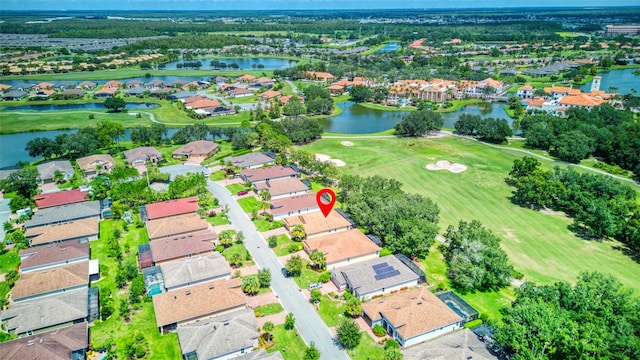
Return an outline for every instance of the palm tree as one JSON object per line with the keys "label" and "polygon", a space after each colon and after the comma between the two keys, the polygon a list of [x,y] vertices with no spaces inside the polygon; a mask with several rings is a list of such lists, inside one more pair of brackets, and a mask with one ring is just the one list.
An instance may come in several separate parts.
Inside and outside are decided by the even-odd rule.
{"label": "palm tree", "polygon": [[274,329],[274,325],[272,322],[268,321],[263,324],[263,330],[267,336],[267,342],[271,342],[271,338],[272,332]]}
{"label": "palm tree", "polygon": [[317,250],[313,250],[310,254],[309,257],[314,263],[318,268],[323,269],[326,265],[326,257],[324,253],[316,249]]}
{"label": "palm tree", "polygon": [[269,192],[266,190],[261,190],[259,194],[260,198],[264,201],[267,202],[271,200],[271,196]]}
{"label": "palm tree", "polygon": [[303,225],[301,224],[296,224],[290,231],[292,239],[299,242],[303,240],[306,236],[306,232]]}
{"label": "palm tree", "polygon": [[226,247],[232,244],[232,237],[230,232],[226,231],[220,233],[219,240],[220,244]]}

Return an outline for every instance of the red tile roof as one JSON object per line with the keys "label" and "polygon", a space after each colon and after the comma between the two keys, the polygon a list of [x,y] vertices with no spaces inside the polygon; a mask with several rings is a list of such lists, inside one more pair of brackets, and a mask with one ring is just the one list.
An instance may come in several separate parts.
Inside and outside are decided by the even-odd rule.
{"label": "red tile roof", "polygon": [[155,203],[145,205],[148,220],[149,219],[153,219],[195,212],[199,209],[198,200],[197,196],[190,197],[181,199],[171,200]]}
{"label": "red tile roof", "polygon": [[56,206],[83,202],[88,200],[88,193],[75,189],[77,190],[72,190],[49,193],[41,194],[35,196],[34,198],[36,202],[38,208],[41,209]]}

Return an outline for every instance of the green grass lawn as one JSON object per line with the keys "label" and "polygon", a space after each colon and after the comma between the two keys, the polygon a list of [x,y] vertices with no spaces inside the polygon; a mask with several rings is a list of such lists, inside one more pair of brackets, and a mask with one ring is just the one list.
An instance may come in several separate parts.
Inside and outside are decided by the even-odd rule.
{"label": "green grass lawn", "polygon": [[215,216],[211,217],[206,217],[207,222],[208,222],[213,225],[224,225],[229,224],[229,222],[228,218],[220,213],[217,213]]}
{"label": "green grass lawn", "polygon": [[216,171],[211,173],[210,178],[210,180],[215,181],[217,181],[225,179],[225,175],[224,171],[220,170],[221,171]]}
{"label": "green grass lawn", "polygon": [[[543,283],[552,283],[559,280],[574,282],[580,272],[593,270],[614,275],[625,285],[640,291],[640,265],[615,248],[620,244],[611,241],[599,242],[581,240],[568,230],[571,220],[561,215],[550,215],[518,206],[510,201],[513,189],[506,184],[505,180],[514,160],[524,155],[507,150],[491,148],[479,142],[460,138],[426,139],[369,138],[365,141],[358,141],[358,136],[353,137],[354,146],[347,148],[339,143],[347,139],[323,139],[302,147],[308,151],[326,154],[344,160],[347,165],[340,171],[364,176],[379,175],[401,181],[406,191],[420,194],[432,198],[440,208],[440,232],[444,231],[448,225],[456,225],[461,220],[469,221],[476,219],[503,239],[501,244],[517,270],[525,274],[525,279]],[[429,171],[424,168],[426,164],[445,159],[468,166],[468,170],[458,175],[444,171]],[[550,168],[558,163],[543,161],[544,168]]]}
{"label": "green grass lawn", "polygon": [[380,359],[384,359],[385,352],[383,347],[377,345],[375,341],[365,332],[361,332],[361,340],[358,346],[353,349],[346,351],[352,360],[361,360]]}
{"label": "green grass lawn", "polygon": [[255,308],[254,311],[262,316],[266,316],[281,313],[279,312],[285,311],[280,303],[272,303],[266,305],[260,306]]}
{"label": "green grass lawn", "polygon": [[319,282],[320,273],[305,267],[302,271],[301,275],[293,278],[301,289],[307,289],[310,284]]}
{"label": "green grass lawn", "polygon": [[257,199],[253,196],[246,196],[239,199],[238,198],[238,203],[246,213],[250,213],[254,210],[259,211],[262,209],[262,202]]}
{"label": "green grass lawn", "polygon": [[322,295],[319,305],[318,309],[318,313],[328,327],[332,327],[336,326],[346,317],[345,313],[346,309],[346,303],[345,303],[331,299],[328,295]]}
{"label": "green grass lawn", "polygon": [[277,256],[282,256],[286,255],[290,253],[288,249],[291,244],[301,244],[296,242],[295,242],[289,238],[286,234],[282,234],[277,237],[278,241],[277,240],[278,245],[272,249],[276,255]]}
{"label": "green grass lawn", "polygon": [[227,248],[221,253],[226,260],[229,261],[235,253],[240,253],[242,257],[245,261],[243,263],[242,267],[249,266],[253,265],[255,263],[251,260],[246,260],[249,253],[244,244],[233,243],[232,245]]}
{"label": "green grass lawn", "polygon": [[296,329],[289,331],[284,328],[284,325],[278,325],[274,327],[273,338],[275,342],[274,346],[267,350],[269,352],[279,351],[285,360],[298,360],[303,359],[306,350],[306,346],[301,336],[299,336]]}
{"label": "green grass lawn", "polygon": [[255,220],[253,222],[259,232],[263,232],[279,228],[284,226],[284,222],[276,220],[271,222],[267,221],[264,217],[260,216]]}
{"label": "green grass lawn", "polygon": [[[130,322],[123,321],[118,312],[118,303],[129,294],[116,288],[115,281],[118,265],[115,259],[109,256],[107,252],[107,239],[112,236],[116,227],[122,228],[122,222],[117,222],[113,220],[105,220],[100,222],[100,239],[91,242],[92,258],[100,260],[100,264],[107,267],[107,273],[102,273],[103,278],[92,285],[99,287],[102,294],[107,288],[111,290],[114,301],[114,313],[104,321],[97,320],[95,325],[91,330],[91,342],[97,349],[103,346],[109,341],[113,341],[116,346],[116,355],[120,358],[126,358],[122,352],[123,345],[137,333],[143,334],[149,344],[147,358],[155,359],[179,358],[181,353],[179,347],[176,334],[161,335],[157,329],[155,315],[152,302],[145,301],[138,305],[139,309],[133,311]],[[146,229],[129,227],[129,231],[123,233],[120,243],[123,249],[129,248],[129,252],[124,251],[124,261],[136,261],[137,253],[137,245],[148,242]]]}
{"label": "green grass lawn", "polygon": [[16,269],[20,264],[21,260],[18,254],[18,250],[14,247],[14,248],[5,251],[4,253],[0,255],[0,274],[3,274],[7,272],[12,269]]}
{"label": "green grass lawn", "polygon": [[225,186],[231,193],[231,194],[235,195],[240,191],[247,191],[247,189],[244,185],[239,183],[234,183],[236,184],[232,184]]}

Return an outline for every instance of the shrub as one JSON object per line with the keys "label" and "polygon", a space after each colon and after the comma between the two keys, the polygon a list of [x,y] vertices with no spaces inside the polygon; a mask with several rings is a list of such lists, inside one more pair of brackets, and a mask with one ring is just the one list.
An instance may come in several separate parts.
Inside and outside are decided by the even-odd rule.
{"label": "shrub", "polygon": [[384,327],[379,324],[377,324],[372,328],[372,332],[377,336],[382,337],[380,336],[385,336],[387,332],[386,331]]}
{"label": "shrub", "polygon": [[289,245],[287,249],[289,253],[294,253],[298,251],[298,244],[292,244],[290,245]]}
{"label": "shrub", "polygon": [[385,350],[387,350],[391,348],[394,348],[399,349],[400,347],[399,343],[394,339],[388,339],[385,344]]}
{"label": "shrub", "polygon": [[489,318],[487,314],[486,313],[482,313],[479,315],[479,319],[482,320],[483,323],[487,323]]}
{"label": "shrub", "polygon": [[222,245],[218,245],[215,247],[215,251],[220,252],[220,253],[224,251],[224,246]]}
{"label": "shrub", "polygon": [[276,247],[278,243],[277,241],[277,237],[274,235],[273,235],[268,238],[268,245],[271,249],[272,248]]}
{"label": "shrub", "polygon": [[393,252],[387,248],[382,248],[380,252],[380,257],[385,257],[383,256],[391,255]]}
{"label": "shrub", "polygon": [[483,322],[481,319],[477,319],[466,323],[464,326],[464,328],[473,328],[475,327],[483,324]]}
{"label": "shrub", "polygon": [[524,274],[514,269],[514,270],[511,271],[511,277],[512,277],[518,280],[522,280],[524,278]]}
{"label": "shrub", "polygon": [[322,283],[326,283],[330,281],[331,274],[332,273],[324,271],[320,276],[319,279]]}

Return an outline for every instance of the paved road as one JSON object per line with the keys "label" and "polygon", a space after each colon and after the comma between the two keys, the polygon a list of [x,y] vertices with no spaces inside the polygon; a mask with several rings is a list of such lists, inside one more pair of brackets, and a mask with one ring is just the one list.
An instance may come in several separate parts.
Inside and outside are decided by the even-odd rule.
{"label": "paved road", "polygon": [[239,205],[232,197],[228,190],[221,185],[208,180],[208,188],[221,203],[229,206],[228,217],[236,230],[242,230],[245,237],[244,243],[259,268],[267,268],[271,270],[272,276],[271,287],[277,295],[286,311],[294,314],[296,326],[306,343],[314,342],[321,354],[321,358],[333,360],[349,359],[348,355],[334,344],[332,335],[320,317],[301,293],[297,285],[292,279],[284,277],[281,272],[282,265],[276,256],[268,247],[265,241]]}
{"label": "paved road", "polygon": [[5,235],[4,227],[2,225],[9,220],[11,213],[9,205],[10,199],[3,199],[1,200],[0,201],[0,241],[4,241]]}
{"label": "paved road", "polygon": [[209,176],[210,172],[207,168],[199,165],[192,164],[188,164],[184,164],[167,166],[159,168],[159,172],[170,175],[170,180],[174,180],[177,175],[185,175],[188,173],[204,173],[205,177]]}

